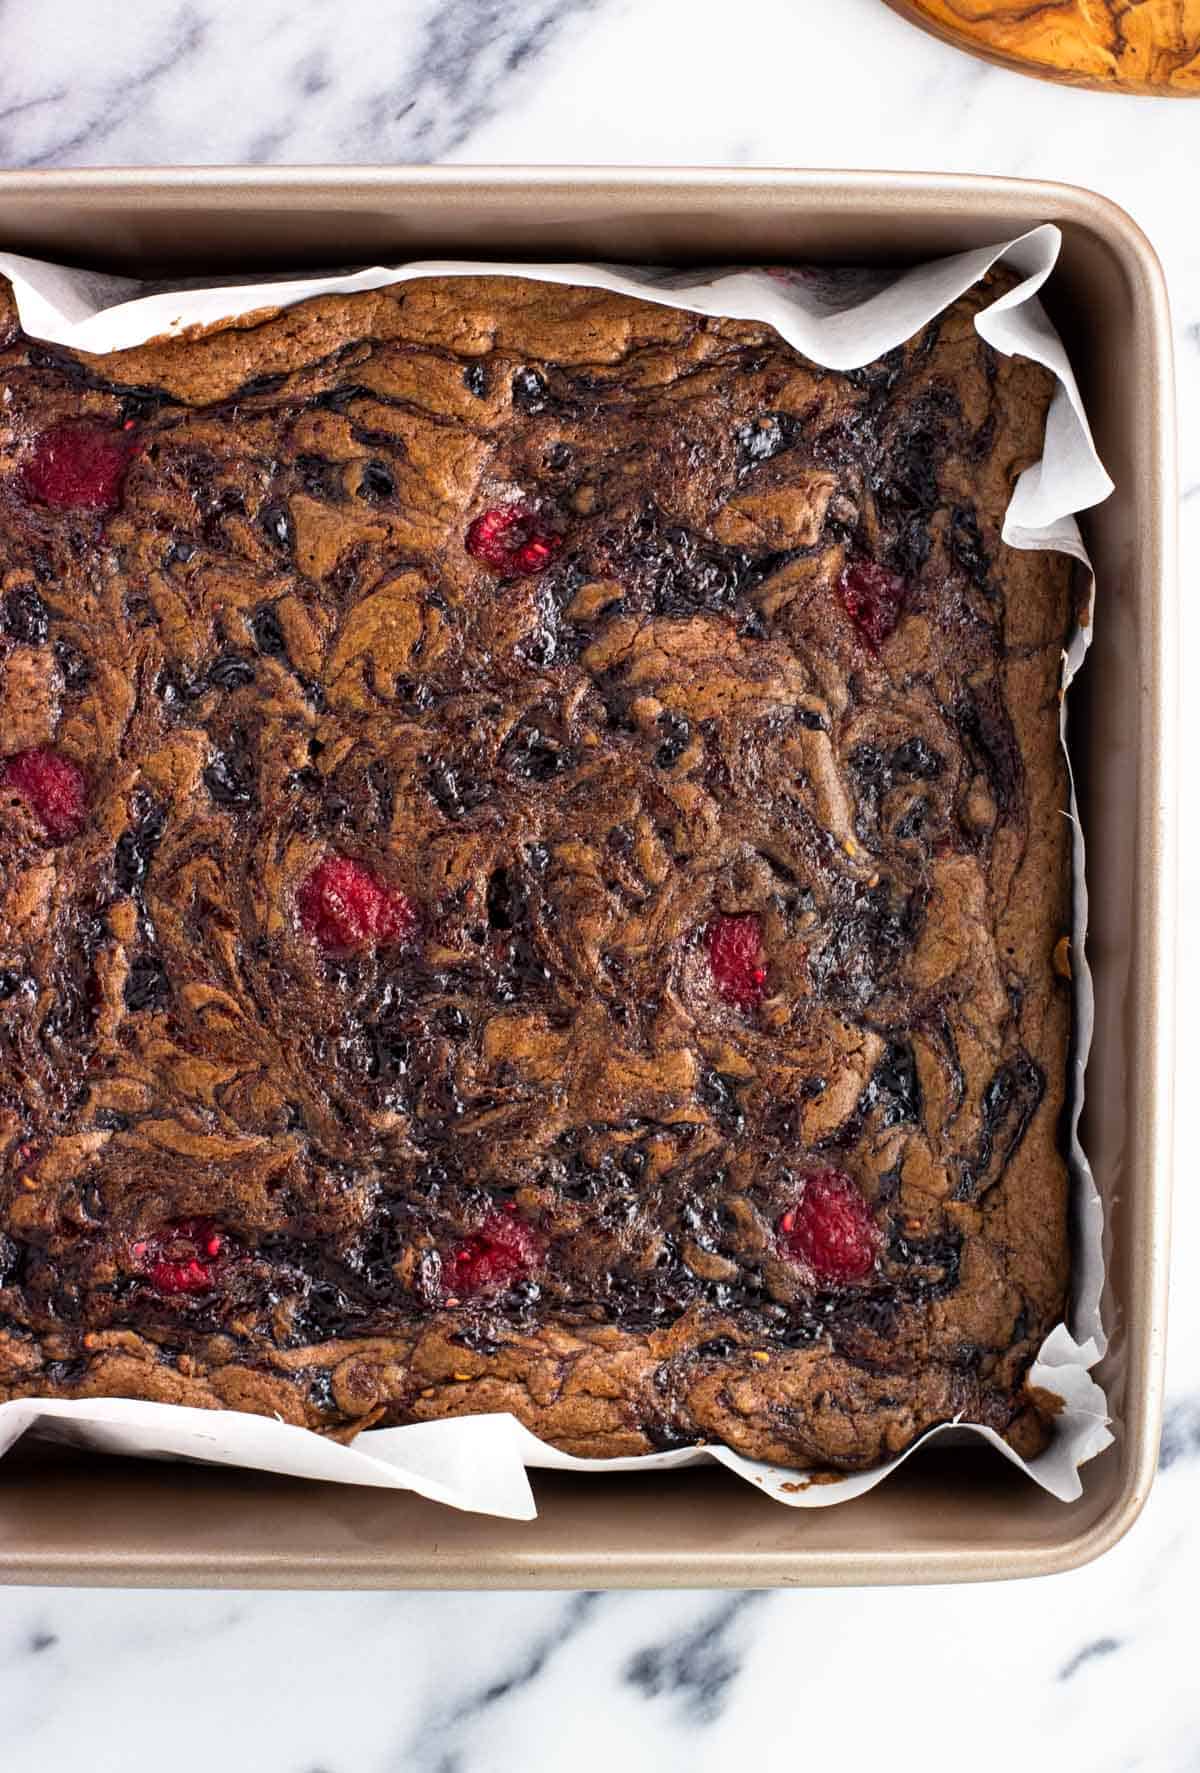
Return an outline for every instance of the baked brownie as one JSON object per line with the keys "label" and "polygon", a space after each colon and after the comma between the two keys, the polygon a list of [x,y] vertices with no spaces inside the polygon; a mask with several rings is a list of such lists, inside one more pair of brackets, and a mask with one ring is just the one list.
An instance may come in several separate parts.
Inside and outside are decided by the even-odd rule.
{"label": "baked brownie", "polygon": [[960,1413],[1033,1451],[1046,1429],[1024,1376],[1067,1285],[1066,1174],[1060,1146],[1070,989],[1054,968],[1070,890],[1057,682],[1071,599],[1066,561],[1001,545],[1000,525],[1017,473],[1040,454],[1050,377],[990,351],[971,324],[994,280],[868,370],[841,375],[812,366],[767,328],[513,278],[470,276],[318,300],[191,338],[96,358],[32,342],[4,317],[0,857],[0,1397],[132,1397],[267,1413],[347,1438],[362,1427],[505,1409],[569,1452],[613,1456],[709,1440],[794,1467],[865,1468]]}

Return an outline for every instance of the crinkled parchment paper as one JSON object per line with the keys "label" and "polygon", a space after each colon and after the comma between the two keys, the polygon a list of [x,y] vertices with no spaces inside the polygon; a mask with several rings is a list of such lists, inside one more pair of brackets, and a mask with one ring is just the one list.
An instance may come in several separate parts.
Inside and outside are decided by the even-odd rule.
{"label": "crinkled parchment paper", "polygon": [[[1061,251],[1059,229],[1046,224],[1014,240],[903,271],[783,267],[672,272],[657,268],[433,262],[231,287],[196,285],[172,290],[0,254],[0,270],[13,281],[24,330],[42,339],[99,353],[323,294],[371,289],[417,277],[496,273],[602,288],[701,313],[769,323],[801,353],[838,371],[864,366],[914,334],[1001,261],[1022,280],[977,317],[977,330],[997,351],[1034,358],[1057,376],[1041,462],[1024,471],[1015,489],[1002,533],[1015,548],[1064,550],[1087,564],[1074,514],[1105,499],[1113,488],[1097,456],[1065,351],[1037,298]],[[0,1455],[28,1429],[105,1451],[151,1457],[180,1457],[331,1481],[409,1490],[459,1508],[524,1520],[536,1515],[526,1469],[549,1468],[587,1473],[666,1469],[714,1460],[790,1507],[824,1507],[858,1496],[882,1481],[908,1455],[868,1472],[813,1484],[801,1473],[757,1463],[719,1445],[609,1460],[579,1460],[544,1444],[509,1415],[480,1416],[368,1431],[347,1447],[274,1419],[128,1400],[53,1401],[32,1399],[0,1404]],[[1087,910],[1082,842],[1072,791],[1074,846],[1073,960],[1075,1029],[1070,1157],[1079,1231],[1074,1257],[1072,1322],[1053,1329],[1031,1370],[1032,1382],[1063,1400],[1048,1449],[1027,1464],[990,1429],[962,1422],[931,1429],[909,1451],[944,1434],[982,1436],[1050,1493],[1067,1502],[1081,1495],[1080,1466],[1110,1443],[1105,1396],[1088,1372],[1106,1350],[1101,1320],[1103,1206],[1076,1134],[1095,1007],[1084,952]],[[1091,611],[1064,654],[1064,688],[1082,662],[1091,631]]]}

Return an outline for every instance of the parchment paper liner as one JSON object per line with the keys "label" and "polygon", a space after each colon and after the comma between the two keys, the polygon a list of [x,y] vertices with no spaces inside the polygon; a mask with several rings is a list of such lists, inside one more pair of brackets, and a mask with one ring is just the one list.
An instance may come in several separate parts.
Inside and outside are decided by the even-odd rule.
{"label": "parchment paper liner", "polygon": [[[1043,459],[1020,476],[1006,516],[1003,537],[1013,547],[1067,551],[1090,569],[1074,515],[1107,498],[1113,486],[1099,461],[1065,350],[1037,298],[1062,247],[1058,228],[1045,224],[1013,240],[902,271],[813,267],[671,271],[650,267],[430,262],[287,280],[263,279],[236,287],[200,281],[168,289],[0,253],[0,270],[12,280],[24,330],[41,339],[95,352],[116,350],[325,294],[375,288],[423,276],[499,274],[603,288],[695,312],[769,323],[805,357],[837,371],[862,367],[911,337],[1001,261],[1017,272],[1022,282],[976,317],[977,330],[997,351],[1034,358],[1059,380],[1048,417]],[[271,1418],[130,1400],[17,1400],[0,1405],[0,1456],[27,1430],[98,1450],[145,1457],[184,1458],[330,1481],[410,1490],[450,1506],[521,1520],[536,1516],[526,1468],[549,1468],[590,1474],[668,1469],[714,1460],[790,1507],[827,1507],[862,1494],[883,1480],[917,1448],[940,1436],[982,1437],[1051,1494],[1066,1502],[1082,1494],[1079,1467],[1111,1443],[1105,1396],[1088,1371],[1106,1351],[1100,1308],[1104,1279],[1102,1202],[1077,1135],[1095,1008],[1085,951],[1087,908],[1083,844],[1072,783],[1074,1038],[1069,1157],[1078,1231],[1073,1257],[1071,1323],[1054,1328],[1030,1371],[1031,1382],[1062,1399],[1049,1448],[1030,1463],[1021,1459],[991,1429],[963,1422],[932,1428],[897,1459],[864,1473],[823,1479],[750,1460],[723,1446],[706,1446],[622,1459],[580,1460],[541,1442],[510,1415],[483,1415],[365,1432],[349,1447]],[[1081,664],[1091,636],[1093,590],[1085,621],[1071,637],[1063,661],[1064,691]]]}

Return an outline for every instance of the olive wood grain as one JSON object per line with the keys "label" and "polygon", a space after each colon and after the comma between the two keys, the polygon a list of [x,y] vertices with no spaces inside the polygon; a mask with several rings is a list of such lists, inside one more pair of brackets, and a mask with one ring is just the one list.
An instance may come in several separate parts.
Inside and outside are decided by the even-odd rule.
{"label": "olive wood grain", "polygon": [[1155,95],[1200,97],[1200,0],[884,0],[893,10],[959,47],[1019,71],[1062,82],[1109,91]]}

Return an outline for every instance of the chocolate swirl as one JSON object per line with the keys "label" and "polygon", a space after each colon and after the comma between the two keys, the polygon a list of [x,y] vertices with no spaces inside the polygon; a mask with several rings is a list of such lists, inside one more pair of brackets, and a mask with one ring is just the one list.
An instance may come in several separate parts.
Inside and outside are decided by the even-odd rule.
{"label": "chocolate swirl", "polygon": [[[334,1431],[473,1408],[511,1408],[559,1444],[601,1453],[714,1436],[792,1463],[862,1464],[960,1407],[1029,1436],[1019,1379],[1064,1289],[1064,1180],[1056,1139],[1066,1038],[1066,994],[1050,969],[1067,883],[1054,683],[1068,608],[1065,568],[1002,548],[998,531],[1014,477],[1037,453],[1050,384],[1030,365],[997,361],[970,328],[978,292],[881,365],[849,377],[815,369],[766,329],[516,280],[462,279],[308,303],[257,326],[90,360],[12,336],[0,359],[4,412],[3,754],[50,745],[83,768],[89,803],[80,835],[52,846],[21,796],[0,797],[0,1142],[5,1155],[0,1393],[111,1391],[264,1409]],[[811,1172],[832,1167],[863,1192],[879,1243],[867,1282],[829,1285],[787,1256],[775,1229]],[[119,510],[57,509],[19,477],[39,435],[86,421],[131,441]],[[324,947],[300,913],[304,883],[327,857],[346,859],[413,915],[403,939]],[[723,990],[706,935],[720,918],[750,919],[762,946],[753,989]]]}

